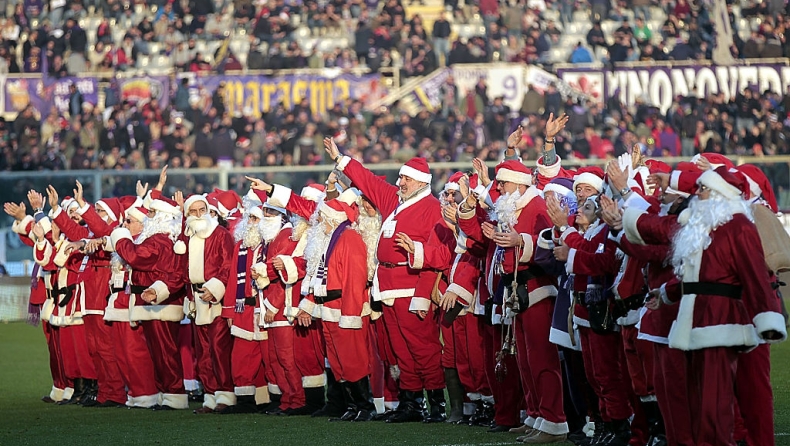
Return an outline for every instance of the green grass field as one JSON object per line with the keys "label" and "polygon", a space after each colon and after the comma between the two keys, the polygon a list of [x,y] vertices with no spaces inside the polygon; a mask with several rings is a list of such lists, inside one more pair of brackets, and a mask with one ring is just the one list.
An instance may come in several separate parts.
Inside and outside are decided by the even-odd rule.
{"label": "green grass field", "polygon": [[[306,417],[275,417],[262,415],[198,416],[186,411],[157,412],[144,410],[82,408],[78,406],[55,406],[42,403],[39,397],[48,393],[51,385],[45,341],[40,328],[34,328],[22,323],[0,324],[0,442],[0,446],[33,445],[92,445],[96,444],[185,445],[269,444],[282,445],[484,445],[515,444],[516,434],[489,434],[482,428],[446,425],[424,425],[417,423],[390,425],[382,423],[330,423],[325,420]],[[774,346],[772,375],[775,393],[777,445],[790,445],[790,343]]]}

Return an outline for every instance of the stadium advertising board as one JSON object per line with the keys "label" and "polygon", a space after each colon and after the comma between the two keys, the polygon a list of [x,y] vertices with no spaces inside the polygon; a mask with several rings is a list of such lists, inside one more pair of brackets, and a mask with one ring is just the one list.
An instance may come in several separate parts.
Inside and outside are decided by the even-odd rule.
{"label": "stadium advertising board", "polygon": [[727,100],[747,88],[753,88],[761,92],[768,90],[783,94],[790,83],[790,66],[766,64],[756,64],[747,66],[708,66],[646,67],[616,68],[612,71],[602,69],[596,70],[592,69],[558,68],[558,76],[566,82],[603,102],[610,97],[619,96],[623,102],[630,105],[641,98],[647,103],[657,106],[664,112],[669,109],[675,97],[694,95],[704,97],[722,92]]}
{"label": "stadium advertising board", "polygon": [[16,113],[30,105],[41,115],[42,119],[49,115],[50,110],[53,106],[63,113],[68,111],[70,93],[69,88],[71,84],[75,84],[83,96],[83,101],[96,105],[98,101],[98,78],[69,77],[58,79],[47,77],[36,78],[8,75],[3,90],[5,99],[3,112],[10,113]]}

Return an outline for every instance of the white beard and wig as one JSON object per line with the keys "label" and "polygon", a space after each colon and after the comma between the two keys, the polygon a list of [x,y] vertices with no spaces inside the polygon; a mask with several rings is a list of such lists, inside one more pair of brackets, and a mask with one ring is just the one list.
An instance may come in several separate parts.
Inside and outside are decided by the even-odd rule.
{"label": "white beard and wig", "polygon": [[251,223],[247,214],[246,213],[242,220],[237,225],[234,230],[234,240],[237,242],[241,242],[242,247],[247,248],[256,247],[262,242],[263,238],[258,224]]}
{"label": "white beard and wig", "polygon": [[263,217],[260,222],[259,225],[260,232],[263,239],[266,243],[271,243],[278,234],[282,228],[283,224],[283,219],[280,215],[275,217]]}
{"label": "white beard and wig", "polygon": [[315,275],[319,267],[330,242],[332,234],[327,234],[324,230],[324,225],[318,222],[318,211],[311,216],[309,226],[306,232],[306,243],[303,255],[306,262],[306,272],[302,287],[302,295],[308,294],[311,281]]}
{"label": "white beard and wig", "polygon": [[135,244],[139,244],[151,236],[162,233],[166,234],[175,243],[178,239],[181,233],[181,215],[172,215],[158,211],[153,217],[146,217],[143,222],[143,228],[140,234],[135,240]]}
{"label": "white beard and wig", "polygon": [[512,193],[507,193],[500,196],[494,205],[494,211],[492,216],[500,224],[500,228],[504,233],[508,229],[512,229],[517,223],[517,203],[522,194],[517,190]]}
{"label": "white beard and wig", "polygon": [[402,202],[405,202],[421,193],[422,192],[430,187],[431,186],[427,184],[422,187],[421,187],[410,194],[406,194],[402,193],[399,188],[397,193]]}
{"label": "white beard and wig", "polygon": [[736,213],[743,213],[750,221],[754,221],[752,210],[748,202],[742,199],[730,200],[711,189],[708,200],[701,200],[696,196],[692,197],[689,202],[688,208],[681,213],[678,218],[681,227],[672,238],[672,247],[669,259],[677,276],[682,277],[684,273],[684,260],[687,262],[709,247],[711,243],[711,232],[730,221]]}
{"label": "white beard and wig", "polygon": [[367,258],[368,280],[372,280],[377,264],[377,250],[379,235],[382,223],[381,216],[378,212],[372,217],[363,212],[361,212],[358,218],[355,228],[362,238],[367,248]]}
{"label": "white beard and wig", "polygon": [[200,217],[194,216],[187,217],[184,232],[188,237],[197,236],[204,238],[207,236],[207,232],[211,230],[214,225],[218,223],[217,219],[213,217],[208,213],[207,213]]}

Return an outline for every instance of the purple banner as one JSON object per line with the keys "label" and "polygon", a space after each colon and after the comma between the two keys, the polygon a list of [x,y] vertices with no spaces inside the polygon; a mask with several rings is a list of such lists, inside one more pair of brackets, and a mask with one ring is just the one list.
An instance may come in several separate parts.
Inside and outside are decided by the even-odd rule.
{"label": "purple banner", "polygon": [[305,98],[309,101],[312,113],[322,114],[333,108],[335,104],[342,104],[347,99],[357,99],[365,102],[374,101],[386,95],[387,91],[381,82],[381,76],[376,74],[357,76],[349,74],[341,74],[336,76],[326,75],[289,75],[274,77],[258,75],[190,76],[191,96],[198,97],[205,110],[211,105],[213,94],[220,84],[224,84],[224,94],[227,110],[232,114],[249,110],[257,117],[281,104],[287,109],[291,109]]}
{"label": "purple banner", "polygon": [[71,84],[75,84],[83,96],[83,103],[90,103],[95,106],[98,102],[98,80],[94,78],[66,78],[56,79],[48,77],[36,78],[16,77],[12,75],[6,78],[5,87],[5,113],[12,113],[19,112],[30,104],[41,115],[42,119],[49,115],[51,107],[55,106],[60,113],[68,113],[70,92],[69,88]]}
{"label": "purple banner", "polygon": [[701,98],[723,92],[726,100],[749,88],[762,92],[768,90],[781,94],[785,92],[790,82],[790,66],[767,64],[753,64],[748,66],[744,65],[726,66],[659,66],[624,68],[619,67],[612,70],[581,68],[557,68],[558,76],[572,87],[578,89],[603,103],[606,99],[617,96],[629,106],[639,99],[659,108],[665,113],[677,96],[696,96]]}

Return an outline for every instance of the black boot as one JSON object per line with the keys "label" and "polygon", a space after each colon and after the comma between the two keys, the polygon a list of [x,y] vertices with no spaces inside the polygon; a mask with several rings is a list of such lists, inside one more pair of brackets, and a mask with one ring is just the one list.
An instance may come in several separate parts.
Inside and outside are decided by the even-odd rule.
{"label": "black boot", "polygon": [[266,405],[261,413],[270,414],[279,414],[283,412],[280,409],[281,400],[282,394],[276,394],[270,393],[270,403]]}
{"label": "black boot", "polygon": [[97,397],[98,395],[98,380],[87,380],[88,384],[84,396],[76,403],[85,407],[92,407],[98,405]]}
{"label": "black boot", "polygon": [[291,416],[296,416],[311,415],[321,409],[324,405],[324,387],[312,387],[310,388],[303,388],[305,396],[305,405],[299,408],[286,410],[284,414]]}
{"label": "black boot", "polygon": [[641,403],[645,414],[648,426],[649,437],[646,446],[666,446],[667,442],[663,420],[657,401],[644,401]]}
{"label": "black boot", "polygon": [[602,421],[594,421],[594,434],[590,442],[590,446],[601,446],[604,439],[608,439],[612,434],[611,427],[611,423]]}
{"label": "black boot", "polygon": [[415,422],[422,421],[425,416],[424,399],[423,391],[416,392],[412,391],[400,391],[398,396],[399,404],[398,408],[393,413],[386,421],[388,423],[392,423]]}
{"label": "black boot", "polygon": [[439,389],[435,390],[431,390],[427,391],[429,404],[430,404],[430,412],[423,420],[424,423],[437,423],[446,421],[446,403],[444,389]]}
{"label": "black boot", "polygon": [[81,378],[77,378],[73,380],[73,387],[74,391],[71,398],[68,400],[61,400],[56,403],[57,405],[61,405],[76,404],[84,395],[86,391],[87,381]]}
{"label": "black boot", "polygon": [[625,419],[626,420],[613,420],[611,423],[612,428],[611,430],[612,434],[605,443],[601,445],[612,446],[628,446],[631,438],[631,432],[629,420]]}
{"label": "black boot", "polygon": [[335,378],[331,370],[326,368],[327,383],[325,404],[318,410],[311,414],[312,417],[341,417],[345,412],[346,406],[341,385]]}
{"label": "black boot", "polygon": [[493,404],[487,403],[481,400],[475,402],[477,407],[474,414],[470,417],[469,426],[477,426],[490,427],[494,421],[494,408]]}
{"label": "black boot", "polygon": [[358,410],[357,416],[351,421],[358,422],[362,422],[371,421],[376,414],[375,406],[373,402],[373,396],[370,387],[369,379],[366,375],[362,380],[350,384],[353,398]]}
{"label": "black boot", "polygon": [[463,410],[465,391],[460,381],[457,369],[449,368],[444,370],[445,379],[450,402],[451,410],[446,422],[457,423],[463,420],[464,415]]}
{"label": "black boot", "polygon": [[236,405],[229,406],[223,409],[217,413],[225,415],[230,414],[235,414],[256,413],[258,409],[256,405],[255,396],[253,395],[244,395],[242,396],[237,396],[237,401]]}
{"label": "black boot", "polygon": [[344,399],[346,402],[346,411],[338,418],[331,418],[329,422],[344,421],[352,421],[357,417],[359,410],[354,397],[354,390],[351,386],[356,383],[342,382],[341,385],[343,392]]}

